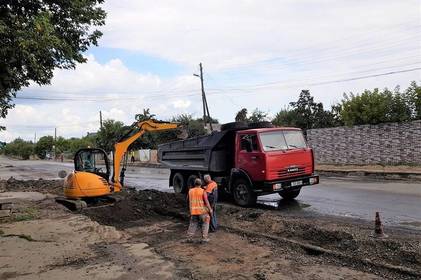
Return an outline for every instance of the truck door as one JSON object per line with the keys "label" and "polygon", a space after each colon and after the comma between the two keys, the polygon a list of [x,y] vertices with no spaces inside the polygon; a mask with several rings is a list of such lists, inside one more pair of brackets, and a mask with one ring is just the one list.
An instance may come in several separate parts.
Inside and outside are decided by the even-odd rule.
{"label": "truck door", "polygon": [[265,176],[265,162],[263,153],[261,151],[258,139],[256,134],[239,134],[237,138],[237,154],[236,167],[242,169],[247,172],[253,181],[263,181]]}

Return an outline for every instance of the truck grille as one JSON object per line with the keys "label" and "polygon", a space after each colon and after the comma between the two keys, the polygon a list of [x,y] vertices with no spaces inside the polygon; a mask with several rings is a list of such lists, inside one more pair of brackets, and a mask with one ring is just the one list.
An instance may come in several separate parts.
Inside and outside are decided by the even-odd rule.
{"label": "truck grille", "polygon": [[285,168],[277,171],[277,174],[278,178],[282,179],[283,178],[294,177],[301,176],[306,174],[306,171],[304,167],[288,167],[290,168]]}

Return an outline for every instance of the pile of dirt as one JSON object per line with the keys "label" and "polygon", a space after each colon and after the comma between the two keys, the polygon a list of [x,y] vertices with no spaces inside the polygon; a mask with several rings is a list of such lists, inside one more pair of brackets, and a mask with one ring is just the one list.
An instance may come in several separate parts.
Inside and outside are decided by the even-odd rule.
{"label": "pile of dirt", "polygon": [[143,190],[141,191],[129,190],[120,194],[121,200],[111,206],[96,208],[88,208],[83,210],[83,214],[88,216],[102,224],[114,226],[118,228],[127,228],[140,223],[146,223],[149,221],[155,221],[161,219],[167,219],[166,216],[177,216],[182,217],[187,216],[186,200],[184,195],[170,193],[166,193],[154,190]]}
{"label": "pile of dirt", "polygon": [[[239,207],[221,202],[218,208],[218,218],[221,224],[236,228],[269,235],[291,239],[339,252],[361,259],[367,259],[393,265],[401,265],[415,269],[421,269],[421,238],[404,237],[397,233],[392,233],[388,239],[377,239],[370,237],[373,229],[344,222],[341,223],[308,218],[287,216],[277,211]],[[111,225],[120,228],[127,228],[137,225],[143,225],[169,219],[171,217],[177,217],[186,220],[188,216],[187,205],[184,195],[160,192],[155,190],[145,190],[143,191],[129,191],[122,194],[124,198],[113,206],[89,209],[83,210],[85,214],[102,224]]]}
{"label": "pile of dirt", "polygon": [[48,193],[52,194],[61,195],[63,194],[63,180],[45,180],[40,178],[39,180],[18,180],[12,177],[7,180],[0,180],[0,192],[16,191],[27,192],[31,191],[32,192]]}
{"label": "pile of dirt", "polygon": [[415,269],[421,270],[421,238],[402,236],[400,231],[389,231],[389,238],[385,239],[378,239],[371,237],[374,229],[361,225],[357,226],[344,222],[335,222],[331,221],[327,222],[312,218],[296,217],[286,216],[276,211],[257,209],[249,209],[239,208],[235,206],[223,204],[220,208],[219,214],[219,218],[222,223],[238,228],[246,228],[250,231],[291,239],[339,252],[361,259],[366,259],[399,266],[401,265]]}

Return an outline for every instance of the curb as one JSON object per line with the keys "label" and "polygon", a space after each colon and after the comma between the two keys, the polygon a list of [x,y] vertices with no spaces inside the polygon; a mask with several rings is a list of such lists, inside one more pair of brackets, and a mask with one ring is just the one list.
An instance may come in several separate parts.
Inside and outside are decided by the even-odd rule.
{"label": "curb", "polygon": [[127,167],[137,167],[154,168],[167,169],[167,167],[166,167],[161,164],[157,163],[129,163],[128,162]]}
{"label": "curb", "polygon": [[374,179],[389,180],[394,180],[415,181],[421,181],[421,173],[399,172],[395,172],[373,171],[358,171],[336,170],[317,170],[316,168],[317,173],[322,176],[329,177],[348,177],[352,178],[357,177],[366,177]]}
{"label": "curb", "polygon": [[[416,181],[421,181],[421,173],[417,172],[396,172],[374,171],[347,170],[325,170],[327,169],[319,170],[316,167],[316,172],[320,175],[326,177],[350,177],[348,178],[365,177],[380,180],[393,180]],[[128,167],[140,167],[149,168],[164,169],[168,169],[167,167],[161,164],[157,163],[133,163],[135,164],[128,163]]]}

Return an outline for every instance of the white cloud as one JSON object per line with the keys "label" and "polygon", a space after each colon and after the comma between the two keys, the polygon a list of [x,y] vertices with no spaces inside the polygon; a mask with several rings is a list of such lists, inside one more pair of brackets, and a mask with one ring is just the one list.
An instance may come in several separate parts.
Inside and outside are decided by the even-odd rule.
{"label": "white cloud", "polygon": [[38,135],[54,133],[54,127],[58,128],[59,136],[79,136],[98,129],[100,109],[104,119],[111,118],[130,124],[134,119],[134,115],[149,107],[160,119],[167,119],[174,115],[186,112],[201,117],[201,102],[200,81],[191,74],[197,73],[197,62],[204,62],[205,86],[211,115],[223,122],[232,121],[236,112],[243,107],[252,110],[257,107],[273,115],[296,99],[301,89],[308,88],[316,100],[324,102],[328,106],[341,100],[343,92],[359,92],[367,88],[386,87],[392,88],[399,83],[404,89],[411,80],[421,81],[420,71],[324,85],[312,85],[316,83],[389,72],[420,66],[421,48],[419,0],[397,1],[391,0],[355,1],[335,0],[275,1],[240,0],[184,1],[121,0],[104,2],[108,15],[99,46],[119,49],[161,58],[181,65],[184,70],[169,78],[164,78],[158,74],[139,73],[130,69],[117,56],[105,63],[99,63],[92,54],[88,56],[88,63],[77,66],[76,71],[56,70],[51,86],[45,87],[32,86],[17,96],[33,96],[76,99],[81,101],[50,101],[18,100],[18,104],[1,123],[7,125],[8,131],[0,133],[0,140],[10,140],[18,136],[31,140],[36,130]]}
{"label": "white cloud", "polygon": [[[70,137],[80,137],[89,132],[97,131],[99,127],[99,111],[102,111],[103,119],[115,119],[130,125],[134,120],[134,116],[145,108],[150,108],[152,113],[156,114],[158,118],[167,119],[180,113],[180,109],[185,109],[190,106],[191,100],[179,99],[178,95],[186,90],[192,90],[192,84],[189,78],[182,76],[168,80],[163,80],[157,76],[149,74],[144,75],[130,70],[118,59],[114,59],[104,64],[97,62],[93,56],[89,56],[87,64],[78,65],[76,71],[66,70],[57,70],[50,86],[41,87],[33,85],[17,95],[20,97],[36,96],[44,98],[54,98],[65,99],[60,101],[44,100],[38,101],[17,99],[18,103],[14,109],[10,110],[6,119],[0,120],[0,124],[7,126],[7,132],[0,132],[0,141],[10,141],[18,137],[33,140],[36,133],[38,138],[44,135],[54,135],[55,127],[59,136]],[[173,91],[166,91],[165,89],[174,86],[178,87]]]}
{"label": "white cloud", "polygon": [[191,101],[189,100],[177,99],[179,100],[174,101],[173,103],[173,107],[176,109],[181,109],[185,110],[186,109],[191,105]]}
{"label": "white cloud", "polygon": [[243,63],[261,59],[288,55],[304,48],[310,53],[328,48],[332,50],[342,46],[353,47],[363,39],[370,43],[385,39],[402,38],[406,35],[415,34],[416,30],[407,30],[408,22],[414,26],[419,25],[419,0],[408,1],[378,0],[372,1],[318,0],[296,1],[290,0],[284,1],[268,0],[263,2],[256,0],[230,1],[223,0],[201,1],[188,0],[179,1],[125,0],[122,1],[108,1],[105,6],[108,12],[107,23],[104,28],[104,37],[101,42],[104,46],[140,51],[182,63],[195,65],[201,60],[211,69],[234,63]]}

